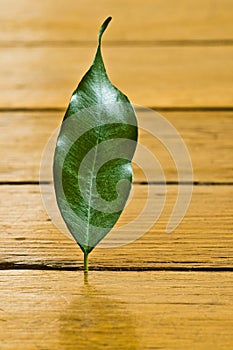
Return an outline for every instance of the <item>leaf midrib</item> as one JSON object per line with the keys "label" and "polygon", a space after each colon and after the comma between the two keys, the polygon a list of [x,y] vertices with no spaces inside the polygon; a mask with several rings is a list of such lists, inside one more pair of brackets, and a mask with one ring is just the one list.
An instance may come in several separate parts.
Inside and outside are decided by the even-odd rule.
{"label": "leaf midrib", "polygon": [[87,239],[86,244],[88,248],[89,245],[89,235],[90,219],[91,207],[92,195],[93,181],[94,179],[93,172],[95,168],[97,152],[98,147],[99,143],[99,138],[100,132],[98,132],[97,142],[96,143],[94,156],[93,163],[91,171],[91,178],[89,190],[88,210],[87,217],[87,221],[88,225],[87,228]]}
{"label": "leaf midrib", "polygon": [[[98,128],[98,135],[96,143],[94,156],[93,163],[91,171],[91,181],[89,189],[89,199],[88,204],[87,223],[88,223],[87,230],[87,237],[86,246],[89,247],[89,236],[90,218],[91,208],[92,192],[94,176],[92,175],[95,168],[97,154],[99,142],[100,136],[100,125]],[[101,86],[102,86],[103,79],[102,78],[100,82],[99,80],[100,87],[99,92],[100,102],[98,103],[102,104],[102,90]]]}

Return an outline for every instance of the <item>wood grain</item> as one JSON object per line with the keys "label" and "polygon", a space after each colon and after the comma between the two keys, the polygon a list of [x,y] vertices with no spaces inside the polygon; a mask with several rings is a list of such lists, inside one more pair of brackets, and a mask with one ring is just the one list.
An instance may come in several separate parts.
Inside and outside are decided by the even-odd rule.
{"label": "wood grain", "polygon": [[19,41],[34,45],[38,42],[51,44],[55,42],[67,42],[72,45],[76,41],[87,41],[94,40],[100,24],[109,15],[113,16],[114,21],[111,26],[111,30],[106,35],[106,39],[110,41],[139,41],[172,40],[216,40],[232,39],[232,15],[233,5],[231,0],[214,1],[210,0],[179,0],[175,2],[171,0],[148,0],[144,2],[137,0],[132,1],[128,0],[100,0],[96,3],[90,0],[81,1],[71,0],[64,1],[46,0],[35,2],[28,0],[1,0],[1,6],[0,19],[3,29],[0,34],[0,40],[7,45],[17,45]]}
{"label": "wood grain", "polygon": [[[162,112],[163,116],[177,129],[187,146],[192,160],[194,173],[194,180],[204,182],[231,182],[233,177],[232,157],[233,145],[233,133],[232,128],[233,112],[175,112],[177,113]],[[59,126],[64,114],[63,112],[49,113],[28,112],[26,113],[0,113],[0,131],[1,135],[0,146],[2,155],[0,161],[0,179],[2,182],[7,181],[39,181],[39,170],[43,151],[53,131]],[[164,172],[167,181],[177,181],[177,170],[175,164],[168,151],[154,136],[141,130],[140,134],[139,142],[152,152],[159,161]],[[156,137],[156,126],[153,119],[154,113],[138,112],[142,126],[146,123],[150,130],[154,132]],[[155,181],[161,181],[160,176],[150,163],[143,161],[143,168],[144,172],[151,175]],[[146,176],[135,166],[135,181],[144,181]],[[51,180],[51,175],[46,171],[42,179],[46,181]],[[164,132],[165,139],[170,140],[174,135]],[[46,165],[50,170],[50,164]]]}
{"label": "wood grain", "polygon": [[[96,248],[90,255],[90,267],[95,268],[111,268],[115,269],[128,268],[185,268],[189,269],[201,267],[206,268],[222,268],[233,267],[233,233],[232,228],[233,186],[195,186],[190,207],[183,221],[172,234],[164,233],[176,199],[177,193],[177,186],[169,186],[164,211],[156,224],[155,216],[161,202],[164,198],[163,189],[159,186],[151,186],[152,203],[150,208],[142,214],[140,223],[129,226],[124,234],[130,240],[138,238],[135,242],[112,249]],[[38,186],[5,186],[1,185],[1,210],[0,214],[1,224],[1,268],[9,266],[33,268],[71,268],[82,267],[83,259],[82,253],[77,244],[64,236],[49,220],[43,207]],[[148,191],[147,186],[135,185],[133,198],[121,217],[117,225],[121,226],[134,221],[139,216],[145,205],[148,197]],[[108,248],[112,242],[106,239],[103,244]],[[151,229],[146,233],[145,224],[152,224]],[[49,188],[47,184],[45,189],[49,194]],[[49,209],[53,208],[50,202]]]}
{"label": "wood grain", "polygon": [[[155,349],[180,350],[233,349],[233,238],[232,133],[233,29],[232,15],[233,5],[232,0],[166,0],[131,1],[127,0],[69,0],[65,1],[53,0],[2,0],[0,15],[1,28],[0,37],[0,146],[1,150],[0,167],[0,346],[1,350],[72,350],[76,349],[143,350]],[[200,185],[195,186],[190,207],[182,222],[172,234],[166,234],[165,230],[177,196],[178,186],[168,185],[165,207],[158,221],[154,224],[156,211],[165,198],[162,185],[150,185],[152,203],[136,226],[126,227],[124,237],[138,239],[127,245],[109,249],[97,248],[90,254],[89,284],[81,272],[83,256],[77,244],[62,234],[49,219],[42,204],[39,185],[25,185],[30,181],[37,182],[42,151],[51,133],[59,124],[72,92],[90,65],[94,54],[98,29],[103,20],[109,15],[113,16],[113,21],[104,38],[103,53],[111,81],[128,95],[131,101],[140,105],[173,110],[162,114],[177,128],[187,145],[194,166],[194,178]],[[150,135],[142,131],[139,140],[158,157],[168,181],[177,181],[177,171],[166,149]],[[134,188],[133,196],[117,225],[121,226],[139,217],[148,197],[148,186],[136,184]],[[153,174],[155,181],[160,179],[147,161],[143,170]],[[144,180],[144,174],[136,168],[135,182]],[[143,235],[143,225],[152,223],[151,228]],[[49,194],[50,185],[43,185],[43,192]],[[155,126],[151,118],[148,124],[153,131]],[[172,135],[164,131],[164,135],[171,139]],[[178,108],[190,111],[175,112]],[[109,239],[102,244],[109,247]],[[18,185],[2,185],[13,182]]]}
{"label": "wood grain", "polygon": [[[233,107],[232,83],[233,77],[233,47],[171,47],[157,48],[151,47],[147,48],[125,47],[115,48],[105,47],[103,53],[110,79],[119,89],[127,94],[132,102],[140,105],[172,108],[177,107]],[[6,48],[0,50],[0,70],[1,108],[29,108],[66,107],[73,91],[90,65],[94,56],[95,48],[78,48],[74,47],[66,48],[47,48]]]}
{"label": "wood grain", "polygon": [[72,350],[77,348],[81,350],[88,349],[146,350],[153,349],[192,349],[205,350],[209,347],[219,350],[233,348],[233,336],[232,332],[233,322],[233,277],[232,273],[150,272],[89,272],[89,284],[83,284],[83,276],[82,272],[52,271],[0,271],[1,284],[0,337],[2,350],[17,349],[21,350],[42,349]]}

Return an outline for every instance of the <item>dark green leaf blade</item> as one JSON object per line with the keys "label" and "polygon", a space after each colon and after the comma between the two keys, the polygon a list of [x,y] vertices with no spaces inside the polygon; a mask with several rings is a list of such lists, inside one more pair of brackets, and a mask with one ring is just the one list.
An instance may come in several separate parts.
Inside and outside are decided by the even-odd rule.
{"label": "dark green leaf blade", "polygon": [[132,166],[131,161],[136,148],[137,136],[137,124],[135,112],[127,97],[114,86],[110,82],[107,76],[101,53],[101,38],[112,17],[108,17],[100,29],[98,40],[98,46],[92,66],[82,79],[72,96],[70,103],[64,117],[58,138],[54,156],[54,163],[53,167],[55,191],[58,205],[62,216],[69,230],[85,254],[88,254],[111,229],[118,219],[126,203],[130,192],[132,180]]}

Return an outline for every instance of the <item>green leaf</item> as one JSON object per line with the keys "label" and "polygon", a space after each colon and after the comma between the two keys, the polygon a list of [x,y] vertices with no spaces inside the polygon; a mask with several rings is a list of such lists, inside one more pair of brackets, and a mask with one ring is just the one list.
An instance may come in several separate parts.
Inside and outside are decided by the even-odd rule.
{"label": "green leaf", "polygon": [[87,263],[87,256],[98,243],[111,229],[118,219],[126,203],[130,192],[132,180],[132,166],[131,161],[137,144],[137,124],[135,112],[127,97],[114,86],[110,82],[107,76],[101,53],[101,38],[111,19],[109,16],[103,24],[99,32],[98,41],[98,46],[94,60],[90,68],[81,81],[72,96],[62,123],[56,146],[53,166],[55,191],[59,209],[67,227],[84,253],[85,260]]}

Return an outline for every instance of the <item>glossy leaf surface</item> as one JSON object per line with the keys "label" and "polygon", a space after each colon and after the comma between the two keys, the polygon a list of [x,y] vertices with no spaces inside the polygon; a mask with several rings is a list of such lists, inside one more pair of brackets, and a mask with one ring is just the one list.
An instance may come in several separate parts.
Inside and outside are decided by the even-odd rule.
{"label": "glossy leaf surface", "polygon": [[116,223],[126,203],[130,192],[132,179],[132,168],[131,161],[135,150],[137,139],[137,123],[134,110],[127,97],[114,86],[110,82],[107,76],[101,53],[101,41],[102,35],[111,19],[110,16],[102,26],[99,33],[97,51],[92,65],[79,84],[72,96],[61,127],[56,146],[53,169],[55,191],[58,205],[62,216],[69,230],[85,254],[88,254]]}

